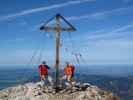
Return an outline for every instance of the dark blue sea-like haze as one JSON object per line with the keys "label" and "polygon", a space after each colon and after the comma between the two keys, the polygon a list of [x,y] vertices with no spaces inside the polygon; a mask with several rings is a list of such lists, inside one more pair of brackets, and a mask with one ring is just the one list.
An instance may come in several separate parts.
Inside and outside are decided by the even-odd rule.
{"label": "dark blue sea-like haze", "polygon": [[[126,65],[92,65],[80,66],[76,66],[75,79],[77,79],[77,81],[85,82],[89,82],[90,83],[106,90],[111,91],[122,98],[122,100],[131,100],[131,98],[133,98],[132,94],[133,88],[133,67],[132,65],[128,65],[124,64]],[[7,66],[1,65],[0,68],[0,90],[8,87],[13,86],[20,84],[25,84],[23,83],[34,81],[32,82],[39,81],[38,66],[24,66],[20,65],[14,66]],[[50,70],[50,74],[54,77],[54,69],[51,68]],[[63,73],[62,69],[60,72],[60,75],[64,74]]]}

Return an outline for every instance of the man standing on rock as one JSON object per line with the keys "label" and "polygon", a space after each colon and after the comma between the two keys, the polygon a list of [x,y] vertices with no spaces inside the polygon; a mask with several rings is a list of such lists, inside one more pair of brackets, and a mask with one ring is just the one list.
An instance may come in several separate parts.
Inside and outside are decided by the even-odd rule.
{"label": "man standing on rock", "polygon": [[49,80],[47,81],[51,84],[49,85],[53,85],[52,77],[48,75],[48,71],[50,68],[46,63],[44,60],[41,65],[39,65],[38,69],[39,67],[39,72],[42,85],[46,85],[46,80]]}
{"label": "man standing on rock", "polygon": [[68,83],[65,84],[71,87],[75,85],[74,76],[74,71],[75,69],[74,65],[73,65],[68,62],[66,62],[66,65],[64,69],[64,75],[61,79],[63,80],[64,78]]}

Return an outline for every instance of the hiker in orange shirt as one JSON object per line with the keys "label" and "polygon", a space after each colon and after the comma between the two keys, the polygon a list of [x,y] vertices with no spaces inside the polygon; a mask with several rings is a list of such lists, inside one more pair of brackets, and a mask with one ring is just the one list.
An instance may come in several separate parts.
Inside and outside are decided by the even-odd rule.
{"label": "hiker in orange shirt", "polygon": [[74,81],[74,73],[75,69],[74,65],[73,65],[68,62],[66,62],[66,65],[64,69],[64,76],[60,79],[65,80],[69,83],[69,85],[72,87],[73,86],[75,82]]}

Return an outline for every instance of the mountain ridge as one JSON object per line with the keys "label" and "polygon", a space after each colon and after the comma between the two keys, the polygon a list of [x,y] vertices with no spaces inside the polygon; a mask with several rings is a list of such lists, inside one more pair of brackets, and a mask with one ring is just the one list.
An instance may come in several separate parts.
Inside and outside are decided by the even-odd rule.
{"label": "mountain ridge", "polygon": [[43,90],[45,89],[40,87],[38,82],[36,83],[27,83],[23,85],[19,85],[12,87],[10,87],[0,91],[0,100],[120,100],[119,98],[112,93],[107,91],[105,91],[97,87],[98,86],[90,85],[89,83],[85,83],[78,88],[72,89],[76,91],[71,92],[66,91],[63,91],[66,89],[64,89],[58,93],[54,93],[46,91]]}

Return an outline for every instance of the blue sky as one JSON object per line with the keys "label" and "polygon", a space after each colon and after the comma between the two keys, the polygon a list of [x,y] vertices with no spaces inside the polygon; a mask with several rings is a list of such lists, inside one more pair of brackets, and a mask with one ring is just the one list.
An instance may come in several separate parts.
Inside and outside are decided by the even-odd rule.
{"label": "blue sky", "polygon": [[[50,64],[54,64],[55,56],[55,45],[54,33],[45,33],[40,31],[39,28],[42,24],[42,23],[46,21],[57,13],[61,13],[72,25],[76,27],[77,31],[72,33],[63,32],[61,36],[62,37],[61,42],[62,42],[61,53],[61,62],[64,63],[64,61],[70,61],[77,64],[75,56],[71,53],[79,54],[80,53],[83,57],[79,59],[81,64],[133,64],[133,18],[132,20],[133,12],[133,0],[72,0],[13,0],[0,0],[0,64],[13,64],[11,65],[20,64],[27,64],[30,60],[34,52],[37,52],[33,59],[32,63],[39,63],[38,59],[45,60]],[[40,52],[42,53],[43,57],[40,57]]]}

